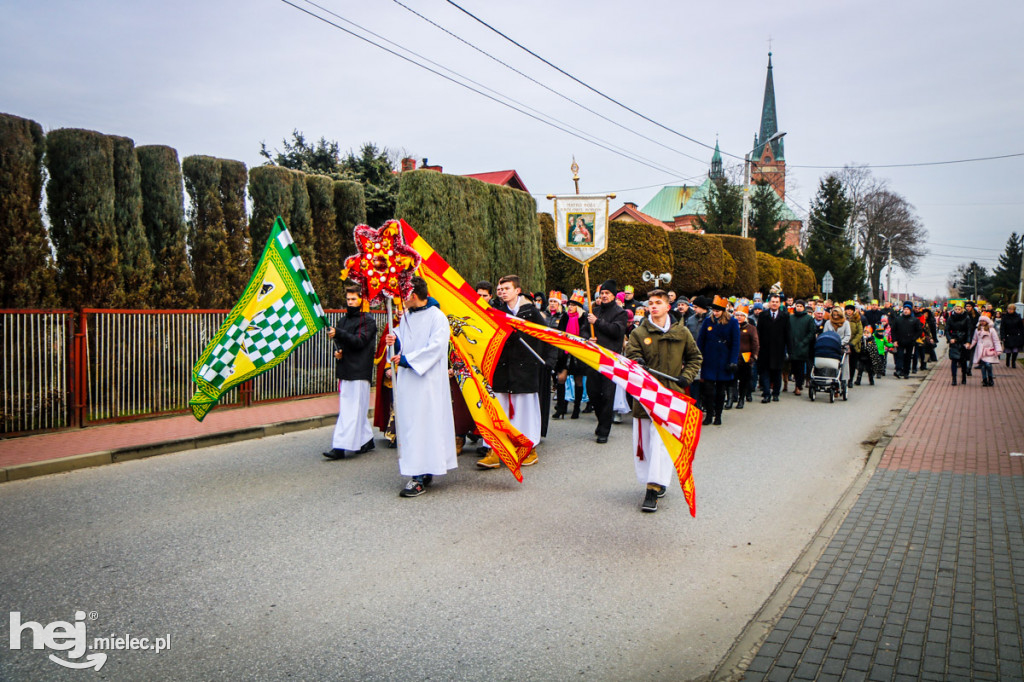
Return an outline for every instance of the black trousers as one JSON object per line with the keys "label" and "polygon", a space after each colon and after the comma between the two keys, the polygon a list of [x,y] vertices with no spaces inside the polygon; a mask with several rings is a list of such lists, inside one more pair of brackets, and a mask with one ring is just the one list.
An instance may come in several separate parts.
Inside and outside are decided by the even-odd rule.
{"label": "black trousers", "polygon": [[911,369],[911,364],[914,357],[914,347],[909,347],[901,346],[896,349],[896,356],[894,364],[895,365],[894,372],[905,376],[909,376]]}
{"label": "black trousers", "polygon": [[737,372],[738,388],[740,396],[744,398],[751,390],[752,367],[750,363],[740,362],[737,367]]}
{"label": "black trousers", "polygon": [[[567,410],[568,405],[566,399],[566,381],[556,383],[556,410],[564,414]],[[583,375],[572,375],[574,386],[574,407],[578,409],[581,403],[584,391],[583,388],[584,382]]]}
{"label": "black trousers", "polygon": [[967,351],[962,351],[961,356],[957,359],[951,359],[951,368],[952,380],[955,382],[957,378],[957,370],[960,369],[961,375],[962,377],[966,377],[969,372],[968,370],[970,361]]}
{"label": "black trousers", "polygon": [[701,382],[703,399],[702,403],[704,412],[720,419],[723,412],[727,389],[730,381],[716,381],[702,380]]}
{"label": "black trousers", "polygon": [[781,369],[771,369],[766,366],[760,371],[760,379],[762,391],[762,397],[778,397],[781,391],[782,377]]}
{"label": "black trousers", "polygon": [[595,435],[607,437],[609,435],[614,416],[613,409],[614,405],[615,385],[612,381],[596,371],[589,371],[587,379],[587,390],[590,403],[594,405],[595,411],[598,420],[598,424]]}
{"label": "black trousers", "polygon": [[802,360],[790,359],[791,373],[794,379],[796,388],[802,390],[807,376],[807,360]]}

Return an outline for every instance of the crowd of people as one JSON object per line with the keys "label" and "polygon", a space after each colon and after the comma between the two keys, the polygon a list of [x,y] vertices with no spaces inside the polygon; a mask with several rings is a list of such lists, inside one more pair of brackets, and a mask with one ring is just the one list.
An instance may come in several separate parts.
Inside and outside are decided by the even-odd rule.
{"label": "crowd of people", "polygon": [[[1007,368],[1014,368],[1024,341],[1024,323],[1014,304],[1001,311],[967,302],[948,311],[907,302],[803,300],[772,291],[766,298],[685,297],[660,289],[651,290],[641,302],[630,285],[620,291],[613,279],[601,284],[589,309],[584,291],[524,294],[519,278],[510,274],[496,283],[478,282],[476,292],[500,312],[582,337],[644,365],[665,387],[689,394],[704,414],[703,425],[721,426],[725,411],[745,409],[759,391],[762,405],[777,402],[784,391],[799,397],[807,386],[812,396],[822,367],[832,367],[831,380],[844,398],[854,386],[871,385],[890,371],[889,356],[893,356],[892,377],[903,380],[937,361],[937,343],[946,337],[954,386],[966,384],[974,368],[981,370],[982,386],[994,386],[992,367],[1004,355]],[[409,479],[400,492],[406,498],[423,494],[434,478],[454,468],[468,440],[477,444],[479,470],[498,469],[503,463],[477,431],[459,390],[459,362],[450,345],[448,322],[422,280],[417,277],[395,332],[383,335],[376,357],[379,364],[374,424],[383,431],[390,447],[399,443],[399,469]],[[513,426],[536,445],[520,464],[528,467],[539,461],[536,446],[546,436],[550,420],[577,419],[590,412],[595,416],[595,443],[608,444],[613,424],[629,413],[633,423],[632,451],[638,480],[645,487],[641,510],[653,513],[675,474],[674,465],[644,409],[613,382],[569,354],[517,331],[506,341],[492,377],[491,390]],[[354,287],[348,291],[348,313],[327,331],[334,341],[340,406],[330,459],[344,459],[373,449],[367,417],[376,327]],[[386,348],[393,351],[394,361],[382,362]]]}

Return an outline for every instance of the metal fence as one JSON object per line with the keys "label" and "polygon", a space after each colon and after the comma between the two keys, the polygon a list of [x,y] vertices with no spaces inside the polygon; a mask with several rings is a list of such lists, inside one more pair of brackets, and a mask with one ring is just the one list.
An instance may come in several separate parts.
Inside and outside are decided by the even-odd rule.
{"label": "metal fence", "polygon": [[[186,411],[194,388],[191,378],[192,366],[223,321],[228,310],[113,310],[87,309],[80,312],[0,310],[0,369],[0,434],[4,435],[139,418]],[[331,393],[336,390],[331,340],[322,332],[301,345],[282,364],[225,394],[219,406],[237,406]],[[374,311],[379,338],[386,328],[386,313]],[[331,320],[344,311],[327,310]]]}
{"label": "metal fence", "polygon": [[70,408],[69,363],[73,314],[69,311],[2,311],[0,315],[0,370],[0,434],[67,427],[71,422]]}

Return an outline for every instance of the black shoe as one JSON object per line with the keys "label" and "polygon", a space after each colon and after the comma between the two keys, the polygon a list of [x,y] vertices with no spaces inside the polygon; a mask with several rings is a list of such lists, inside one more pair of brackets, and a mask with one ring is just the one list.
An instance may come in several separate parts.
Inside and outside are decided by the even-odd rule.
{"label": "black shoe", "polygon": [[869,377],[869,385],[874,386],[875,384],[874,377],[872,376],[873,377]]}
{"label": "black shoe", "polygon": [[773,395],[772,397],[772,401],[774,402],[778,402],[779,400],[779,396],[777,395]]}
{"label": "black shoe", "polygon": [[713,417],[710,412],[706,413],[705,414],[702,423],[702,425],[709,425],[712,423]]}
{"label": "black shoe", "polygon": [[753,402],[753,398],[752,393],[748,393],[745,397],[746,402]]}
{"label": "black shoe", "polygon": [[400,492],[400,497],[413,497],[421,495],[425,492],[425,485],[423,481],[417,479],[421,477],[414,477],[409,480],[405,486]]}
{"label": "black shoe", "polygon": [[712,421],[712,425],[720,425],[722,424],[722,420],[720,415],[716,415]]}
{"label": "black shoe", "polygon": [[659,485],[659,488],[657,496],[659,499],[664,497],[666,495],[667,491],[667,487]]}
{"label": "black shoe", "polygon": [[555,420],[560,420],[564,419],[565,415],[565,412],[561,412],[557,411],[553,413],[551,418]]}
{"label": "black shoe", "polygon": [[367,442],[363,444],[357,452],[361,454],[368,452],[375,449],[375,443],[373,437],[367,441]]}
{"label": "black shoe", "polygon": [[573,411],[570,416],[570,419],[578,419],[580,416],[580,408],[578,404],[577,403],[574,407]]}
{"label": "black shoe", "polygon": [[859,376],[853,383],[854,386],[860,386],[861,384],[861,379]]}
{"label": "black shoe", "polygon": [[763,396],[761,402],[763,404],[770,403],[771,401],[771,397],[769,396]]}
{"label": "black shoe", "polygon": [[342,449],[335,448],[330,451],[322,453],[324,457],[330,460],[336,460],[345,459],[346,455],[346,451]]}
{"label": "black shoe", "polygon": [[735,407],[737,409],[743,409],[745,404],[745,400],[744,396],[740,396],[740,398],[737,403]]}
{"label": "black shoe", "polygon": [[424,486],[429,486],[432,482],[433,478],[433,474],[426,474],[414,478],[418,478]]}
{"label": "black shoe", "polygon": [[389,440],[387,446],[388,449],[396,449],[397,447],[397,439],[393,440]]}
{"label": "black shoe", "polygon": [[583,411],[583,413],[593,413],[594,411],[594,406],[590,403],[588,403],[586,408]]}
{"label": "black shoe", "polygon": [[608,437],[607,435],[603,436],[599,435],[596,438],[596,442],[600,444],[603,444],[608,442]]}
{"label": "black shoe", "polygon": [[967,376],[962,376],[961,380],[961,384],[966,384],[967,382]]}
{"label": "black shoe", "polygon": [[658,503],[659,491],[657,490],[648,488],[645,493],[645,496],[640,509],[644,512],[656,512],[658,508]]}
{"label": "black shoe", "polygon": [[952,385],[955,386],[958,384],[958,383],[955,377],[952,380]]}

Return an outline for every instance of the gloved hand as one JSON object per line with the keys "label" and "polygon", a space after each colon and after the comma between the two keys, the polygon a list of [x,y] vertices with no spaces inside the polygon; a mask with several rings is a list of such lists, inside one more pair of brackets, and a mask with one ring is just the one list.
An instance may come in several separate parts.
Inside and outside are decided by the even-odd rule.
{"label": "gloved hand", "polygon": [[643,367],[646,367],[646,362],[644,358],[640,357],[636,359],[635,358],[636,365],[637,364]]}
{"label": "gloved hand", "polygon": [[738,367],[737,363],[729,363],[726,368],[728,372],[733,373],[737,371]]}
{"label": "gloved hand", "polygon": [[681,374],[676,380],[676,382],[681,388],[686,389],[690,385],[691,381]]}

